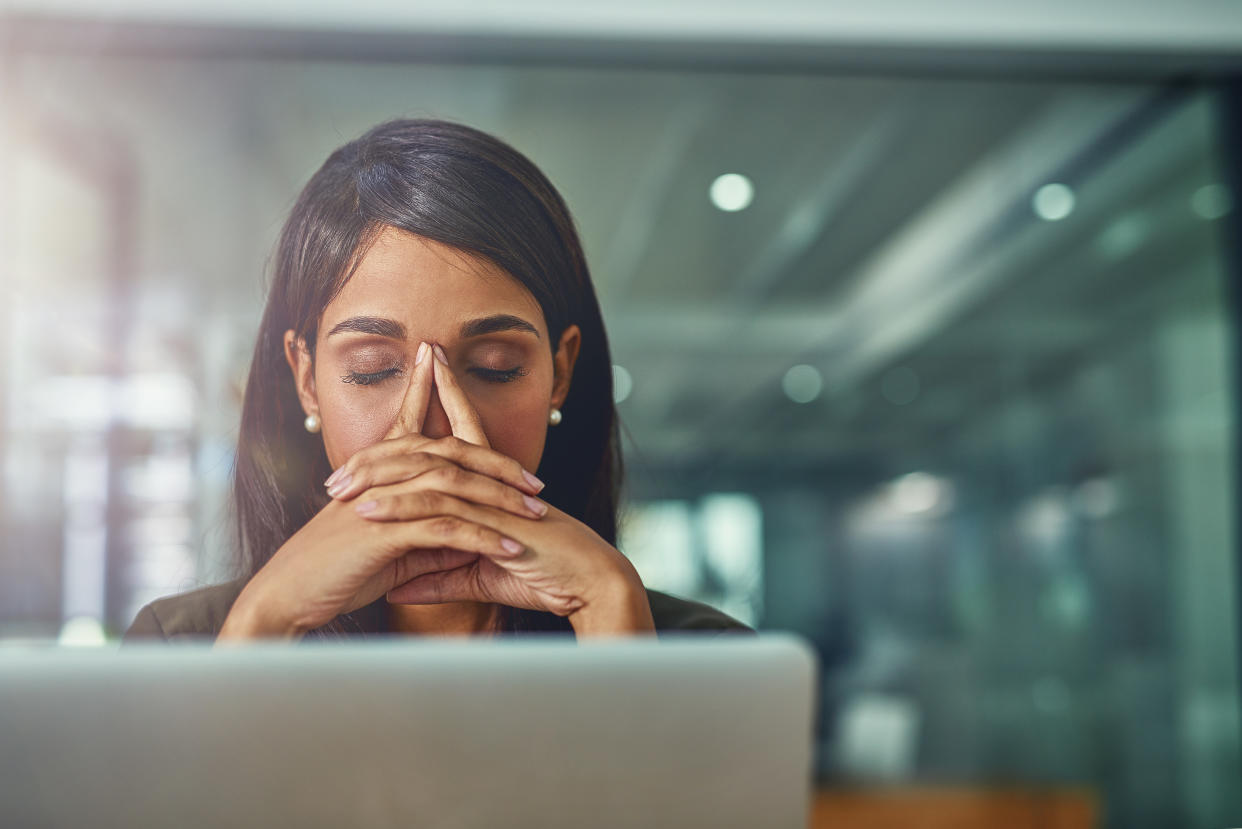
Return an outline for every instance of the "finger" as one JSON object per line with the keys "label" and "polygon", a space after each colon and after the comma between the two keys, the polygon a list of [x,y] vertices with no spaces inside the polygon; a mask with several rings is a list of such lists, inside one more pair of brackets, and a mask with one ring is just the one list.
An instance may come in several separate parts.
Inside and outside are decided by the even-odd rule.
{"label": "finger", "polygon": [[415,365],[410,377],[410,381],[396,417],[386,436],[388,439],[410,434],[417,434],[421,432],[430,402],[430,393],[433,383],[432,365],[435,361],[430,358],[430,346],[425,342],[421,342],[415,357]]}
{"label": "finger", "polygon": [[[371,453],[367,460],[352,458],[340,468],[340,474],[328,480],[327,495],[339,501],[348,500],[373,487],[398,484],[415,478],[435,468],[445,466],[459,468],[450,461],[437,455],[415,449],[407,452]],[[406,445],[420,445],[411,440],[396,439],[386,443]]]}
{"label": "finger", "polygon": [[347,498],[381,482],[378,476],[363,486],[355,485],[353,478],[364,475],[364,468],[392,458],[422,454],[439,456],[473,472],[493,478],[532,495],[538,494],[544,487],[543,482],[522,467],[520,463],[496,451],[476,445],[454,436],[435,439],[429,439],[421,435],[407,435],[400,438],[384,440],[360,450],[338,469],[325,483],[331,496]]}
{"label": "finger", "polygon": [[415,578],[430,573],[454,569],[479,561],[479,554],[445,548],[429,548],[408,551],[405,555],[390,564],[391,579],[389,591]]}
{"label": "finger", "polygon": [[432,348],[435,355],[435,382],[440,401],[449,420],[454,435],[478,446],[490,447],[477,412],[461,388],[448,365],[446,355],[438,344]]}
{"label": "finger", "polygon": [[[328,490],[335,499],[344,501],[366,492],[368,497],[376,500],[398,484],[404,484],[402,491],[410,493],[426,490],[442,492],[472,503],[491,506],[525,518],[542,518],[549,509],[544,502],[494,478],[476,473],[435,455],[421,452],[414,456],[398,456],[381,460],[361,468],[345,486]],[[386,520],[407,520],[415,516],[398,513],[388,516]]]}
{"label": "finger", "polygon": [[501,453],[454,435],[436,439],[432,442],[423,446],[424,451],[442,456],[465,468],[494,478],[531,494],[538,494],[546,485],[517,461]]}
{"label": "finger", "polygon": [[355,505],[356,513],[374,522],[406,522],[445,516],[456,517],[516,539],[526,536],[529,529],[534,523],[531,516],[520,516],[485,505],[481,505],[437,489],[413,490],[391,487],[378,487],[363,494]]}
{"label": "finger", "polygon": [[458,601],[474,601],[491,602],[477,576],[477,566],[467,565],[453,569],[421,575],[388,592],[387,599],[390,603],[407,604],[434,604]]}
{"label": "finger", "polygon": [[[511,559],[521,555],[525,550],[524,546],[504,531],[492,526],[504,522],[506,514],[469,504],[454,497],[433,491],[422,491],[366,500],[355,506],[356,512],[382,526],[390,550],[394,551],[414,548],[443,547],[482,554],[501,559]],[[407,517],[397,518],[391,515],[398,510]],[[507,516],[510,521],[524,520]]]}

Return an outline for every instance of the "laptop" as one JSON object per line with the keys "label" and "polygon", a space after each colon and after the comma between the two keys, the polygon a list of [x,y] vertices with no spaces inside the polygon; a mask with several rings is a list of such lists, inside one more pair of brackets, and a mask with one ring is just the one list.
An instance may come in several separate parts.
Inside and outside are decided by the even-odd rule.
{"label": "laptop", "polygon": [[258,826],[285,827],[726,827],[805,828],[810,794],[815,658],[803,641],[782,634],[750,637],[630,639],[578,644],[571,639],[370,641],[364,644],[262,644],[213,650],[206,646],[133,646],[120,650],[0,648],[0,826],[182,827]]}

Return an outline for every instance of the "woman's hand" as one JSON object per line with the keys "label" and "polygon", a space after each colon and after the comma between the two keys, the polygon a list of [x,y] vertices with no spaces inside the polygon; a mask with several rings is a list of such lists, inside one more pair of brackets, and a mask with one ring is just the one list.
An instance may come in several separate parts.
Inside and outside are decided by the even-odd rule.
{"label": "woman's hand", "polygon": [[[415,577],[387,593],[391,603],[428,604],[456,601],[479,601],[552,612],[567,617],[577,634],[652,632],[655,628],[644,588],[636,571],[625,557],[584,524],[552,506],[540,522],[518,519],[493,508],[479,507],[471,519],[521,541],[526,550],[515,556],[499,556],[484,552],[456,568],[438,568]],[[376,507],[365,514],[373,521],[405,520],[407,503],[401,495],[378,499]]]}
{"label": "woman's hand", "polygon": [[[354,512],[377,525],[408,522],[423,514],[428,498],[452,498],[455,516],[519,542],[524,550],[512,555],[481,549],[457,566],[429,568],[387,592],[389,602],[411,604],[477,601],[548,611],[568,617],[577,634],[593,634],[655,631],[644,587],[629,560],[580,521],[527,494],[520,496],[522,510],[512,494],[519,481],[530,484],[515,462],[489,449],[474,409],[437,348],[433,362],[435,385],[455,436],[434,441],[414,435],[385,441],[358,453],[343,466],[329,494],[342,501],[355,500]],[[449,480],[459,483],[454,496],[438,495]],[[452,459],[457,472],[436,464]],[[490,484],[479,477],[488,475],[496,477]]]}
{"label": "woman's hand", "polygon": [[368,521],[350,504],[333,499],[284,544],[246,586],[228,616],[218,638],[223,640],[269,636],[295,637],[372,602],[398,586],[424,574],[460,567],[476,560],[480,554],[502,559],[522,554],[522,544],[490,527],[473,521],[481,505],[534,520],[544,506],[530,496],[543,486],[511,459],[455,438],[431,441],[416,434],[397,437],[399,431],[421,428],[433,379],[430,359],[415,366],[406,405],[386,440],[354,456],[365,473],[354,482],[337,470],[337,494],[349,493],[372,473],[382,473],[387,480],[402,481],[403,520],[382,522]]}
{"label": "woman's hand", "polygon": [[425,573],[458,567],[475,559],[480,553],[506,558],[520,553],[521,545],[488,527],[475,524],[462,515],[465,502],[448,495],[435,494],[422,498],[417,506],[412,504],[405,521],[386,524],[366,521],[348,505],[333,500],[287,541],[242,590],[217,638],[223,640],[262,637],[296,637],[374,601],[397,586]]}

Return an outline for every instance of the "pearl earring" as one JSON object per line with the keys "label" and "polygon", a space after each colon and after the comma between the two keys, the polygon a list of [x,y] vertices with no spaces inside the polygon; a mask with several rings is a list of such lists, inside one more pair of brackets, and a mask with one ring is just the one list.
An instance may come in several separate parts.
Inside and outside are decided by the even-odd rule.
{"label": "pearl earring", "polygon": [[562,421],[562,412],[557,408],[552,408],[550,411],[548,421],[550,425],[554,426],[559,425]]}
{"label": "pearl earring", "polygon": [[304,425],[306,431],[313,434],[320,432],[321,426],[321,420],[317,413],[311,413],[305,418]]}

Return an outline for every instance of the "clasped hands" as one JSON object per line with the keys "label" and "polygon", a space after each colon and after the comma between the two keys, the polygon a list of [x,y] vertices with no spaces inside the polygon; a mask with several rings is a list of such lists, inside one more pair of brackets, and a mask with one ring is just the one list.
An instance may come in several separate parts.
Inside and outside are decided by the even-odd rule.
{"label": "clasped hands", "polygon": [[[324,483],[332,500],[284,544],[244,589],[219,636],[223,639],[268,635],[295,637],[386,595],[391,603],[416,604],[475,601],[546,611],[567,617],[578,636],[651,632],[655,629],[643,585],[629,560],[589,527],[536,497],[544,486],[516,461],[491,449],[478,415],[453,374],[439,345],[421,344],[398,416],[384,439],[355,453]],[[430,438],[420,434],[435,390],[452,429],[452,436]]]}

